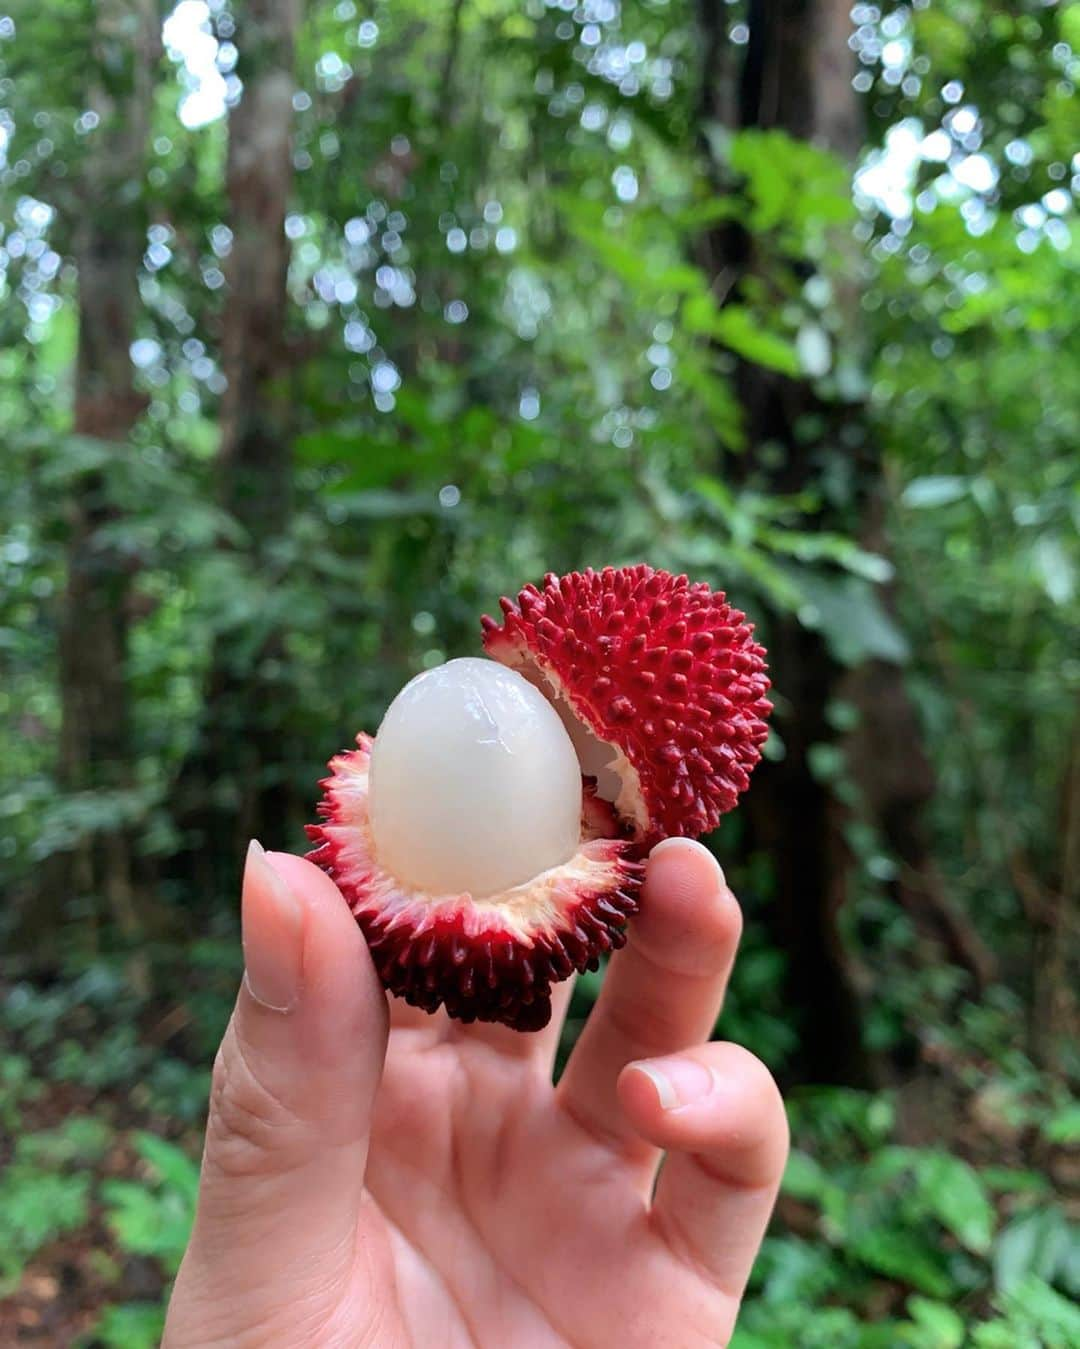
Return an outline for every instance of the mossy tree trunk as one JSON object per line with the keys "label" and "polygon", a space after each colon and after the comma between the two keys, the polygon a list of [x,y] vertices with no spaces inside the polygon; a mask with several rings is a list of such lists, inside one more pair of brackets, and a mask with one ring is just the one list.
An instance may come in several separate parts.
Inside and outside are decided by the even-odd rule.
{"label": "mossy tree trunk", "polygon": [[[234,10],[243,94],[230,113],[226,180],[231,246],[224,265],[227,295],[222,331],[222,363],[227,385],[222,402],[218,475],[219,501],[243,531],[237,549],[256,596],[272,597],[274,579],[286,564],[279,549],[289,526],[292,462],[287,382],[291,360],[287,332],[289,250],[284,223],[293,181],[292,144],[295,39],[299,17],[299,0],[246,0]],[[213,645],[200,732],[177,785],[188,877],[214,889],[233,874],[244,840],[256,834],[284,846],[290,821],[289,754],[279,709],[290,702],[277,694],[283,654],[280,628],[268,614],[240,632],[220,631]]]}
{"label": "mossy tree trunk", "polygon": [[[63,793],[96,793],[103,808],[110,793],[133,788],[126,664],[131,583],[138,563],[116,541],[121,514],[116,502],[110,462],[131,453],[129,439],[146,403],[134,386],[130,352],[138,313],[138,272],[145,245],[144,182],[155,72],[160,53],[160,18],[153,0],[99,0],[95,12],[86,106],[99,120],[88,141],[77,217],[67,221],[77,268],[79,333],[74,391],[74,433],[102,442],[100,466],[76,478],[67,506],[66,581],[59,614],[58,659],[61,706],[58,781]],[[130,938],[138,935],[141,925],[133,877],[133,846],[126,827],[115,820],[90,830],[48,868],[47,891],[35,925],[44,932],[71,896],[102,905]]]}
{"label": "mossy tree trunk", "polygon": [[[824,639],[787,612],[769,614],[770,661],[779,694],[775,725],[785,747],[782,759],[761,765],[745,807],[749,847],[771,857],[775,884],[769,910],[774,933],[789,957],[789,997],[801,1018],[800,1074],[813,1081],[865,1083],[874,1075],[861,1039],[857,978],[841,933],[841,916],[851,897],[853,859],[845,837],[850,815],[842,794],[814,773],[815,748],[839,741],[830,710],[843,699],[860,712],[859,726],[843,742],[848,770],[871,821],[900,864],[895,891],[921,930],[944,944],[982,979],[990,972],[986,953],[968,924],[948,903],[920,818],[933,789],[933,775],[920,743],[918,720],[898,665],[874,659],[850,670],[838,664]],[[851,166],[863,139],[862,109],[854,86],[849,0],[751,0],[746,8],[747,42],[735,47],[726,36],[730,12],[719,0],[699,0],[705,62],[701,111],[704,130],[710,122],[732,129],[777,129],[829,151]],[[781,494],[796,494],[819,485],[830,463],[842,458],[848,496],[822,505],[809,527],[841,531],[882,552],[889,548],[882,524],[883,456],[861,403],[824,400],[811,383],[742,361],[735,376],[747,440],[747,453],[725,461],[725,473]],[[723,223],[703,239],[702,257],[730,300],[739,298],[741,284],[756,273],[758,241],[738,224]],[[842,236],[833,242],[845,261],[841,273],[830,276],[834,297],[834,342],[856,364],[864,357],[857,349],[860,261],[854,240]],[[720,171],[717,190],[728,190]]]}

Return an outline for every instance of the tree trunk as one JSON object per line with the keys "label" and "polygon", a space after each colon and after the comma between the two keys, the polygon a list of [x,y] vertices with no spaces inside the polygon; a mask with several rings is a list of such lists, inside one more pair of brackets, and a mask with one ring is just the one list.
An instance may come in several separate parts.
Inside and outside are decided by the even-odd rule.
{"label": "tree trunk", "polygon": [[[876,828],[898,869],[888,888],[892,898],[907,914],[919,936],[935,955],[939,952],[969,972],[976,988],[982,991],[997,974],[997,960],[962,907],[954,901],[930,845],[925,813],[935,791],[934,771],[924,746],[917,710],[908,692],[903,668],[884,660],[867,660],[847,672],[838,694],[857,710],[857,721],[845,744],[848,768],[857,787],[861,812]],[[878,480],[863,506],[860,542],[864,548],[882,557],[892,553],[887,534],[883,482]],[[897,610],[894,581],[882,589],[883,606],[894,617]]]}
{"label": "tree trunk", "polygon": [[[273,545],[286,531],[290,517],[291,457],[288,399],[284,384],[290,363],[286,337],[288,246],[284,226],[292,179],[291,139],[294,50],[299,7],[296,0],[249,0],[235,9],[244,93],[229,117],[227,188],[232,245],[225,263],[227,290],[221,358],[227,385],[222,404],[222,435],[218,459],[220,501],[245,531],[243,547],[250,576],[266,583],[276,568]],[[200,734],[177,787],[191,877],[212,888],[233,872],[243,840],[258,833],[283,844],[287,832],[290,798],[280,692],[273,679],[282,654],[280,633],[270,623],[251,646],[252,631],[221,633],[213,647]]]}
{"label": "tree trunk", "polygon": [[[844,806],[812,770],[813,747],[836,739],[827,715],[843,674],[821,638],[789,614],[769,615],[770,664],[779,692],[776,726],[786,748],[783,759],[761,765],[744,808],[748,849],[770,855],[775,875],[769,922],[788,956],[788,995],[801,1020],[800,1075],[818,1082],[867,1082],[871,1074],[861,1038],[859,1004],[837,921],[846,898],[851,862],[843,836]],[[707,59],[702,95],[702,117],[734,129],[778,129],[853,161],[861,139],[861,112],[852,86],[853,60],[847,41],[851,29],[848,0],[750,0],[745,17],[750,35],[740,55],[726,39],[727,9],[719,0],[700,0],[700,16]],[[817,482],[832,445],[852,444],[856,478],[872,478],[878,468],[862,427],[860,410],[822,403],[810,384],[740,361],[735,378],[749,449],[724,467],[728,477],[745,477],[777,493],[796,493]],[[707,267],[724,282],[717,290],[734,299],[755,268],[754,240],[740,224],[723,223],[711,231],[702,248]],[[841,528],[823,512],[816,523],[823,528]],[[823,429],[808,439],[806,426],[817,423]]]}
{"label": "tree trunk", "polygon": [[[127,440],[146,403],[133,386],[130,352],[138,309],[138,271],[145,244],[143,185],[155,68],[160,48],[160,19],[152,0],[99,0],[96,16],[87,106],[99,119],[88,149],[79,220],[71,222],[78,275],[79,332],[74,397],[74,432],[103,441],[108,455],[128,454]],[[63,793],[116,791],[133,787],[126,672],[128,599],[134,563],[105,535],[119,523],[107,466],[78,478],[68,504],[67,579],[59,618],[58,649],[61,719],[58,782]],[[132,876],[132,845],[126,829],[118,823],[96,829],[52,866],[38,928],[44,930],[71,894],[105,900],[110,914],[128,936],[138,936],[139,925]]]}
{"label": "tree trunk", "polygon": [[1060,850],[1047,885],[1039,883],[1034,868],[1017,849],[1013,858],[1013,871],[1031,923],[1034,981],[1029,1038],[1032,1056],[1048,1072],[1062,1076],[1065,1070],[1062,1061],[1066,1047],[1075,1043],[1080,1032],[1080,969],[1080,757],[1080,703],[1070,731],[1070,748],[1060,789]]}

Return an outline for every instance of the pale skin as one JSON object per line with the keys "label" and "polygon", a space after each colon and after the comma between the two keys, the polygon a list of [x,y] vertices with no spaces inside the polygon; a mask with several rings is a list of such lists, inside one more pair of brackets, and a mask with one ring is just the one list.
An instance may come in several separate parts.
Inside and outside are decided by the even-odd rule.
{"label": "pale skin", "polygon": [[215,1066],[197,1217],[168,1312],[164,1349],[265,1346],[287,1349],[555,1349],[704,1349],[729,1343],[745,1285],[774,1203],[787,1152],[787,1128],[780,1094],[763,1064],[737,1045],[709,1041],[734,959],[741,926],[739,908],[711,854],[693,842],[672,839],[654,849],[628,946],[613,959],[601,996],[556,1088],[550,1078],[570,986],[558,986],[551,1025],[535,1035],[428,1016],[383,993],[359,930],[331,879],[301,857],[250,849],[242,887],[245,978]]}

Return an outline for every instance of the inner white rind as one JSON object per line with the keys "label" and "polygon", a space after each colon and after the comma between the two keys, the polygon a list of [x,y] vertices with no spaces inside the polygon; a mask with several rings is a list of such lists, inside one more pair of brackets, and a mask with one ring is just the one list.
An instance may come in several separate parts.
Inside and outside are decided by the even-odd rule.
{"label": "inner white rind", "polygon": [[412,886],[432,894],[467,892],[476,897],[488,897],[522,884],[573,857],[581,840],[582,770],[570,736],[552,704],[521,674],[490,660],[465,657],[415,677],[393,700],[375,738],[371,763],[371,829],[379,864]]}
{"label": "inner white rind", "polygon": [[596,778],[597,795],[613,804],[619,819],[632,824],[640,835],[648,831],[649,817],[638,772],[621,748],[596,736],[577,713],[568,695],[553,672],[543,668],[524,647],[513,645],[500,648],[499,660],[518,672],[552,704],[566,728],[577,753],[583,774]]}

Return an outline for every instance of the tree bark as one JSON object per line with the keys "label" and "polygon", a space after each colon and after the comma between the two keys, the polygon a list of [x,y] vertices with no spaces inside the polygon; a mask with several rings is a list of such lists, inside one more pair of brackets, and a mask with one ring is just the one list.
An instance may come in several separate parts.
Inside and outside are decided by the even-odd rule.
{"label": "tree bark", "polygon": [[[997,960],[964,910],[952,897],[931,846],[925,813],[936,787],[933,767],[925,748],[918,713],[907,688],[904,669],[892,661],[866,660],[846,673],[838,693],[857,710],[857,723],[844,742],[848,768],[857,787],[861,812],[877,830],[898,869],[888,886],[892,899],[905,911],[923,943],[968,971],[980,992],[997,976]],[[879,476],[868,493],[863,509],[860,542],[866,550],[887,557],[892,553],[887,533],[884,483]],[[882,587],[882,605],[894,618],[897,606],[895,581]]]}
{"label": "tree bark", "polygon": [[[801,1021],[800,1075],[818,1082],[867,1082],[871,1075],[860,1032],[859,1002],[837,920],[847,897],[851,861],[843,836],[844,806],[812,772],[812,749],[836,739],[827,714],[844,674],[821,638],[788,613],[769,614],[770,665],[780,694],[775,725],[785,747],[782,760],[762,763],[744,807],[749,851],[763,851],[772,858],[774,885],[768,918],[788,957],[788,995]],[[711,64],[703,73],[701,116],[733,129],[778,129],[852,162],[861,142],[861,119],[847,39],[851,30],[848,0],[750,0],[746,13],[748,39],[739,56],[726,38],[727,11],[721,0],[700,0],[700,20]],[[876,467],[856,410],[823,403],[809,383],[742,361],[734,377],[747,439],[747,453],[724,465],[726,476],[751,479],[777,493],[796,493],[817,481],[831,445],[858,443],[856,477],[872,476]],[[738,299],[741,281],[753,274],[755,239],[738,223],[725,222],[712,229],[702,254],[724,297]],[[823,511],[815,523],[822,528],[838,527]],[[824,429],[809,440],[804,427],[814,421]]]}
{"label": "tree bark", "polygon": [[[78,277],[79,330],[74,397],[74,433],[104,442],[107,455],[128,454],[127,440],[146,403],[134,386],[130,353],[138,310],[138,271],[145,244],[143,185],[155,68],[160,49],[160,19],[152,0],[101,0],[96,9],[87,106],[99,119],[87,151],[78,220],[71,222]],[[57,779],[63,793],[116,791],[133,786],[127,682],[128,599],[134,564],[107,535],[119,521],[106,466],[77,478],[68,503],[67,576],[59,620],[58,659],[62,718]],[[127,830],[118,824],[97,829],[51,867],[43,912],[53,919],[67,898],[75,894],[105,900],[110,913],[129,937],[138,935],[139,923],[132,877],[132,849]]]}
{"label": "tree bark", "polygon": [[[298,0],[247,0],[235,10],[243,94],[229,118],[227,192],[232,243],[224,267],[227,291],[222,338],[222,367],[228,384],[222,401],[218,470],[220,502],[244,530],[243,550],[250,576],[265,581],[275,570],[274,546],[289,524],[292,469],[288,397],[284,384],[292,361],[286,335],[288,247],[284,224],[293,178],[291,137],[295,39],[299,15]],[[251,633],[223,632],[213,646],[199,736],[178,782],[179,814],[187,845],[185,870],[211,888],[232,871],[243,839],[259,834],[283,843],[291,810],[280,693],[272,677],[282,654],[282,635],[270,624],[251,649]]]}
{"label": "tree bark", "polygon": [[[833,659],[822,639],[785,613],[770,615],[771,662],[780,695],[776,723],[786,750],[782,761],[762,764],[747,802],[748,848],[768,851],[775,866],[775,891],[770,920],[789,957],[789,994],[802,1019],[802,1075],[817,1081],[867,1082],[872,1068],[862,1044],[857,983],[838,923],[849,895],[853,861],[843,839],[850,810],[812,771],[811,749],[836,740],[827,711],[839,699],[856,705],[860,720],[842,746],[862,817],[871,823],[899,866],[891,892],[924,937],[932,938],[983,985],[994,973],[994,960],[965,914],[951,901],[929,845],[923,815],[934,789],[933,769],[922,747],[918,717],[899,665],[873,659],[847,671]],[[852,83],[850,0],[748,0],[748,40],[739,59],[724,38],[725,6],[717,0],[699,0],[707,63],[701,101],[702,117],[734,128],[775,128],[813,143],[852,165],[862,142],[863,113]],[[748,452],[725,469],[782,493],[796,493],[815,484],[828,459],[847,449],[852,492],[846,507],[823,506],[811,526],[852,534],[867,548],[888,555],[883,508],[883,460],[861,405],[823,402],[810,384],[740,361],[735,380],[744,415]],[[719,292],[737,299],[740,280],[754,271],[754,239],[739,224],[718,225],[704,242],[706,265],[724,280]],[[844,236],[833,241],[846,263],[831,277],[840,347],[851,357],[860,358],[858,256],[854,241]],[[806,426],[822,428],[808,439]]]}
{"label": "tree bark", "polygon": [[287,402],[277,384],[288,368],[289,354],[286,338],[288,247],[284,222],[292,183],[291,142],[294,50],[299,0],[249,0],[237,10],[237,35],[242,51],[243,97],[230,114],[227,171],[227,192],[232,243],[225,267],[228,300],[224,315],[222,361],[228,384],[222,402],[222,437],[219,454],[221,499],[245,529],[256,554],[283,531],[289,519],[291,454],[285,421]]}
{"label": "tree bark", "polygon": [[1074,1044],[1080,1031],[1080,941],[1080,795],[1080,702],[1070,730],[1070,748],[1061,783],[1059,821],[1060,850],[1047,885],[1039,883],[1034,868],[1017,849],[1013,856],[1013,872],[1032,925],[1032,964],[1034,983],[1029,1034],[1032,1056],[1046,1071],[1059,1075],[1064,1072],[1062,1060],[1066,1045]]}

